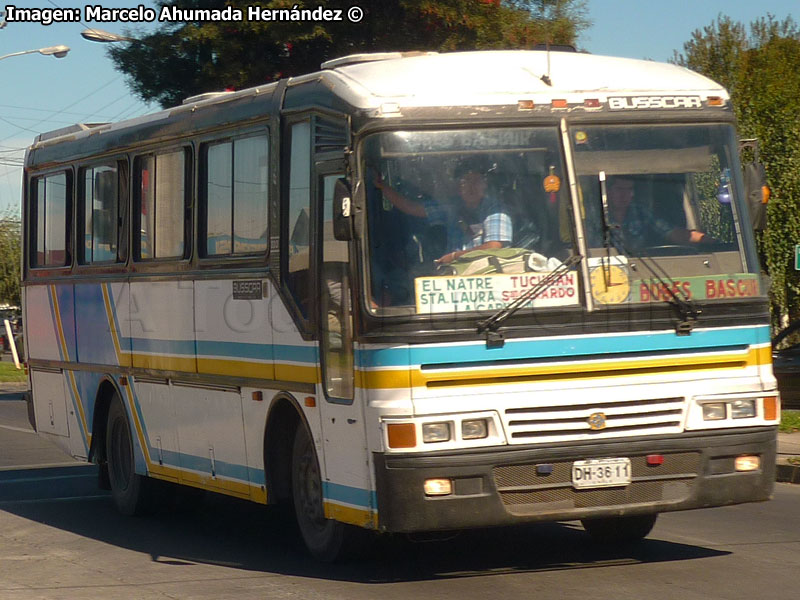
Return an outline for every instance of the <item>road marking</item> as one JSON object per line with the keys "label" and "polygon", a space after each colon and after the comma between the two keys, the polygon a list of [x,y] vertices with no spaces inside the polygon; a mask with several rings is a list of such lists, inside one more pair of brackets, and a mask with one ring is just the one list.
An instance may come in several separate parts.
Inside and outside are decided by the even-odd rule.
{"label": "road marking", "polygon": [[35,504],[53,502],[58,502],[79,501],[104,499],[106,500],[110,498],[110,493],[105,494],[84,496],[75,496],[51,498],[46,498],[22,500],[4,500],[0,501],[0,506],[27,504]]}
{"label": "road marking", "polygon": [[33,434],[37,433],[29,428],[21,428],[12,426],[4,425],[0,425],[0,429],[4,429],[14,431],[25,433]]}

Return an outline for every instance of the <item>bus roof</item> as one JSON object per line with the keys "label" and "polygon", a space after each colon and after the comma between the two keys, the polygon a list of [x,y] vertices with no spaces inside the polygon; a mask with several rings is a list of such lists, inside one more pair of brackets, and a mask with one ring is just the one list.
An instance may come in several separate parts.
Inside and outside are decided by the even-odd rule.
{"label": "bus roof", "polygon": [[[291,87],[322,80],[330,91],[356,108],[379,110],[391,105],[399,107],[471,106],[513,105],[523,99],[548,104],[554,99],[564,99],[571,103],[591,98],[604,102],[609,96],[630,95],[689,95],[729,97],[723,87],[707,78],[680,66],[650,61],[567,52],[549,52],[541,50],[508,50],[443,53],[385,53],[359,55],[328,61],[321,71],[290,78],[287,85]],[[166,120],[175,115],[254,96],[268,97],[277,84],[271,83],[254,88],[223,94],[205,94],[188,99],[183,105],[114,124],[77,125],[36,136],[33,148],[59,143],[65,139],[75,139],[134,128]]]}
{"label": "bus roof", "polygon": [[[512,50],[429,54],[342,65],[331,69],[351,90],[346,99],[357,107],[376,107],[386,102],[396,102],[403,106],[429,106],[515,104],[522,99],[548,99],[580,96],[580,101],[589,94],[603,101],[609,95],[683,93],[728,97],[723,87],[707,78],[680,66],[650,61],[593,55],[583,53]],[[294,78],[290,85],[320,76],[316,73]]]}

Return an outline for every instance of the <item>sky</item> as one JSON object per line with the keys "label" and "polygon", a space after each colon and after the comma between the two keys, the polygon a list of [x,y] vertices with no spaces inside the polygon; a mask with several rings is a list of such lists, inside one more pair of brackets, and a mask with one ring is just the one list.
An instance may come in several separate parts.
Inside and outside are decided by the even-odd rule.
{"label": "sky", "polygon": [[[67,56],[59,59],[37,53],[0,59],[0,212],[0,216],[19,213],[24,148],[30,144],[36,134],[81,122],[117,121],[159,110],[158,105],[142,103],[125,85],[125,78],[115,70],[106,53],[108,45],[84,40],[79,34],[89,26],[116,33],[150,31],[158,25],[150,23],[82,22],[48,24],[9,22],[0,31],[0,57],[7,54],[63,44],[72,48]],[[745,24],[770,14],[781,20],[790,15],[800,22],[800,6],[796,0],[612,0],[588,0],[587,5],[591,26],[580,35],[577,46],[595,54],[668,61],[676,50],[680,52],[693,31],[710,25],[721,13]],[[79,8],[82,12],[87,3],[70,0],[0,0],[0,11],[9,3],[21,8]],[[92,0],[91,4],[109,8],[154,7],[153,0]],[[324,4],[324,0],[312,0],[309,5]]]}

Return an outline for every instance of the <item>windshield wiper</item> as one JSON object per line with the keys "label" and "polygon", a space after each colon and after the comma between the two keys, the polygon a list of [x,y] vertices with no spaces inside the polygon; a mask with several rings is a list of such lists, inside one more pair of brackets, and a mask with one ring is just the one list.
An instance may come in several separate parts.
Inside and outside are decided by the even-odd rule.
{"label": "windshield wiper", "polygon": [[580,262],[583,257],[579,255],[573,255],[568,258],[557,268],[531,288],[518,297],[512,302],[499,310],[488,318],[477,323],[478,334],[486,332],[487,336],[487,347],[491,348],[502,347],[504,343],[502,335],[497,331],[502,323],[521,308],[528,302],[534,299],[549,288],[568,272],[572,267]]}
{"label": "windshield wiper", "polygon": [[[702,311],[681,289],[663,267],[649,255],[641,251],[637,254],[629,250],[621,241],[621,229],[619,225],[611,225],[609,220],[605,171],[599,171],[601,210],[601,222],[603,229],[603,235],[609,268],[611,263],[610,250],[612,246],[621,254],[629,258],[633,258],[645,265],[664,290],[670,295],[670,300],[665,301],[676,307],[682,319],[676,324],[676,334],[680,336],[690,335]],[[607,271],[601,264],[606,280],[606,287],[609,283]]]}

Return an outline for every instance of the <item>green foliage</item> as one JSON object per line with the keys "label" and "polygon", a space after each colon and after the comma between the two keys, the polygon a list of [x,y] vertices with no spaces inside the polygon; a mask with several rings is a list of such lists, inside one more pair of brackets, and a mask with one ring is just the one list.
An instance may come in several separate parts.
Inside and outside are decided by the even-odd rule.
{"label": "green foliage", "polygon": [[0,219],[0,304],[7,304],[20,307],[20,267],[21,253],[20,223],[17,217],[6,215]]}
{"label": "green foliage", "polygon": [[779,21],[770,16],[751,23],[749,29],[723,15],[709,26],[693,32],[691,40],[684,44],[684,54],[675,53],[674,62],[700,72],[724,85],[730,91],[741,137],[759,139],[760,159],[765,165],[771,197],[768,207],[768,227],[759,240],[759,249],[772,281],[771,294],[775,321],[786,315],[792,320],[800,317],[800,278],[793,268],[794,245],[800,242],[800,114],[800,30],[791,17]]}
{"label": "green foliage", "polygon": [[779,426],[779,431],[786,433],[800,432],[800,411],[795,411],[783,410],[781,417],[781,422]]}
{"label": "green foliage", "polygon": [[[147,101],[157,101],[164,107],[177,105],[186,97],[204,92],[225,89],[241,89],[316,70],[326,60],[355,53],[390,51],[445,51],[479,49],[526,48],[545,43],[574,44],[579,32],[587,27],[585,0],[367,0],[359,3],[366,11],[360,23],[334,22],[247,21],[247,7],[253,5],[274,9],[315,8],[318,3],[287,0],[159,0],[156,5],[190,9],[223,9],[229,5],[244,11],[244,20],[233,22],[168,22],[151,34],[141,36],[137,41],[111,48],[109,53],[117,68],[127,75],[129,84],[137,95]],[[346,10],[353,2],[332,0],[324,4],[326,8]]]}
{"label": "green foliage", "polygon": [[13,362],[2,362],[0,365],[0,383],[15,382],[27,382],[27,376],[24,369],[17,369]]}
{"label": "green foliage", "polygon": [[703,231],[719,242],[727,243],[733,241],[735,236],[735,228],[733,214],[730,205],[721,204],[717,197],[720,183],[721,171],[718,157],[713,155],[711,167],[707,172],[693,174],[694,184],[697,194],[697,202]]}

